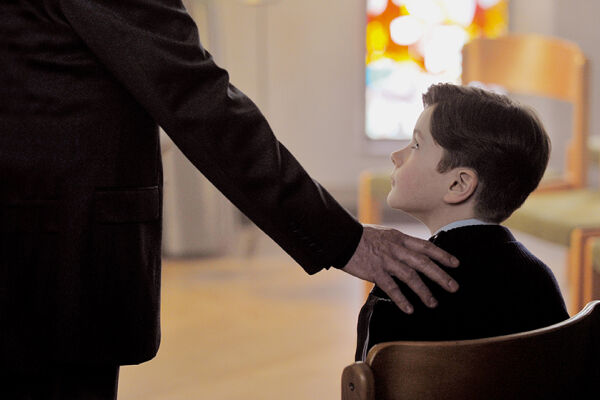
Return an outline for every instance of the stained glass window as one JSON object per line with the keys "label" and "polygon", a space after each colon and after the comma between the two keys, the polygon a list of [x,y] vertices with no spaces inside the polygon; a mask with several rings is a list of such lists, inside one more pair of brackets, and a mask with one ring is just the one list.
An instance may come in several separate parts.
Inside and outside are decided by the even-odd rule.
{"label": "stained glass window", "polygon": [[372,139],[409,139],[415,123],[422,109],[421,95],[431,84],[439,82],[460,82],[461,68],[461,49],[466,42],[475,37],[495,37],[507,32],[507,0],[367,0],[366,55],[366,135]]}

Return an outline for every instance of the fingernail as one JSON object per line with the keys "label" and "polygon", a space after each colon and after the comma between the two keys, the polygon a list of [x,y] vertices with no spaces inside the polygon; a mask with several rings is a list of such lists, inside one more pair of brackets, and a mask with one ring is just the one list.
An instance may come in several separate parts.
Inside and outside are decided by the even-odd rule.
{"label": "fingernail", "polygon": [[429,307],[432,307],[433,308],[437,306],[438,304],[438,303],[435,298],[431,297],[430,297],[428,301]]}
{"label": "fingernail", "polygon": [[457,291],[459,287],[457,283],[455,281],[451,280],[449,282],[448,280],[448,285],[451,291],[453,292]]}
{"label": "fingernail", "polygon": [[404,311],[408,314],[412,314],[413,312],[414,311],[412,306],[408,305],[404,307]]}
{"label": "fingernail", "polygon": [[459,264],[459,260],[457,258],[453,257],[452,256],[450,260],[452,264],[453,265],[458,266]]}

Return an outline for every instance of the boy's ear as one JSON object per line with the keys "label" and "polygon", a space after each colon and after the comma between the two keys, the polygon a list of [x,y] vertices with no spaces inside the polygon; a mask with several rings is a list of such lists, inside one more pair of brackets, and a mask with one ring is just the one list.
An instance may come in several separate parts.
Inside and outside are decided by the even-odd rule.
{"label": "boy's ear", "polygon": [[466,168],[457,168],[451,176],[452,179],[443,200],[449,204],[459,204],[465,202],[473,196],[478,186],[478,176],[474,170]]}

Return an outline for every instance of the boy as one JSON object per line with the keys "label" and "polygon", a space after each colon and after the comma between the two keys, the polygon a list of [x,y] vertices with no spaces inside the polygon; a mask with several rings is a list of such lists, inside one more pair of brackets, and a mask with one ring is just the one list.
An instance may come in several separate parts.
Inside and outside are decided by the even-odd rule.
{"label": "boy", "polygon": [[[384,292],[376,285],[359,314],[356,360],[364,360],[369,349],[377,343],[398,340],[456,340],[489,337],[530,330],[554,324],[569,317],[555,278],[547,266],[524,248],[501,223],[516,209],[537,186],[548,163],[550,141],[541,123],[533,112],[513,102],[507,97],[472,87],[439,84],[430,87],[423,97],[425,108],[416,124],[410,145],[390,155],[395,166],[392,176],[392,188],[387,199],[389,206],[405,211],[423,222],[434,236],[429,240],[458,258],[462,265],[451,273],[461,287],[456,293],[446,293],[431,285],[433,296],[439,300],[439,305],[432,309],[425,307],[407,290],[403,290],[415,308],[413,314],[406,314],[399,310]],[[407,289],[399,281],[400,289]]]}

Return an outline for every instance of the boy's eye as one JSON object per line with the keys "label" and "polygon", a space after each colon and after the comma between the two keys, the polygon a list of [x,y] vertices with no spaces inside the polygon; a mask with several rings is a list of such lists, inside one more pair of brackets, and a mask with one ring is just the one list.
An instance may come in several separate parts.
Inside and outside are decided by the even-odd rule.
{"label": "boy's eye", "polygon": [[412,149],[417,149],[419,148],[419,144],[417,142],[413,142],[411,146]]}

